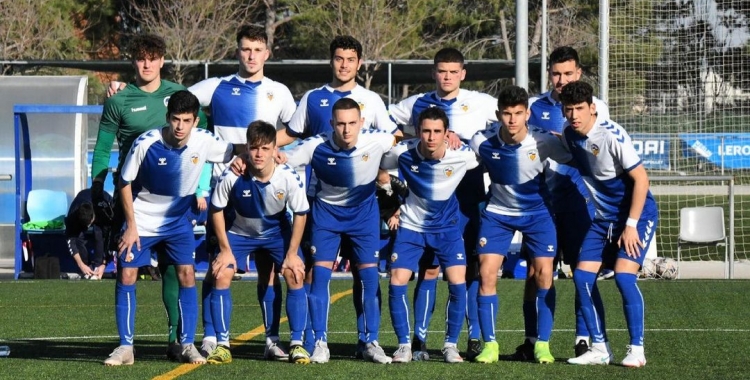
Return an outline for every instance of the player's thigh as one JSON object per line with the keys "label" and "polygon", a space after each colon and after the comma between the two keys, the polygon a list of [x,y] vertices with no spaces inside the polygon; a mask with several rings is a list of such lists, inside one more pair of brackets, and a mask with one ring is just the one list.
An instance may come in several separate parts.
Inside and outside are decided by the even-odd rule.
{"label": "player's thigh", "polygon": [[477,253],[480,257],[480,268],[482,260],[481,256],[487,254],[497,254],[505,256],[507,253],[516,230],[511,216],[500,215],[484,210],[481,215],[477,246]]}
{"label": "player's thigh", "polygon": [[611,247],[611,223],[603,221],[597,221],[595,220],[585,235],[582,241],[578,260],[579,266],[583,263],[591,262],[594,263],[602,263],[606,251],[611,250],[606,247]]}
{"label": "player's thigh", "polygon": [[537,258],[554,258],[557,254],[557,237],[555,225],[551,215],[547,214],[540,214],[542,215],[524,216],[519,217],[519,222],[518,227],[524,237],[524,242],[528,250],[529,257],[532,261]]}
{"label": "player's thigh", "polygon": [[426,245],[423,237],[421,233],[405,228],[399,227],[394,244],[393,251],[390,257],[390,267],[392,271],[396,269],[406,269],[412,272],[418,271],[420,261],[426,249]]}
{"label": "player's thigh", "polygon": [[[636,257],[628,256],[625,250],[625,247],[619,247],[617,254],[617,260],[623,259],[635,262],[640,266],[642,266],[645,256],[653,241],[658,223],[658,215],[648,215],[646,216],[641,216],[636,226],[636,229],[641,241],[644,245],[644,247],[640,249],[640,254]],[[621,231],[614,237],[618,240],[622,233],[622,232]]]}
{"label": "player's thigh", "polygon": [[439,263],[444,270],[453,266],[466,266],[467,260],[467,255],[465,251],[464,243],[460,229],[451,229],[451,230],[438,233],[430,233],[426,234],[427,241],[427,245],[434,251]]}
{"label": "player's thigh", "polygon": [[151,266],[151,253],[152,248],[163,243],[165,237],[155,236],[148,236],[146,237],[140,237],[140,250],[135,243],[131,250],[131,257],[129,261],[127,257],[127,252],[120,255],[118,254],[118,266],[125,268],[138,268],[144,266]]}

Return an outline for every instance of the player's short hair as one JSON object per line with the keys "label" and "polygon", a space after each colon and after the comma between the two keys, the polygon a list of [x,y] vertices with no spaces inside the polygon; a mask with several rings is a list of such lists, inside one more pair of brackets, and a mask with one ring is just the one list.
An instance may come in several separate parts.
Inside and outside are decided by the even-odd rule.
{"label": "player's short hair", "polygon": [[498,95],[498,110],[502,110],[509,107],[513,107],[518,105],[522,105],[526,108],[528,108],[528,104],[529,98],[528,92],[524,88],[514,85],[510,85],[503,88]]}
{"label": "player's short hair", "polygon": [[361,109],[359,104],[355,100],[350,98],[345,97],[340,99],[335,102],[332,108],[332,114],[339,110],[343,110],[356,109],[361,116]]}
{"label": "player's short hair", "polygon": [[240,27],[237,32],[236,37],[236,41],[238,46],[243,38],[247,39],[250,41],[258,41],[267,44],[267,36],[264,28],[255,25],[245,24]]}
{"label": "player's short hair", "polygon": [[87,201],[80,204],[73,212],[71,216],[71,221],[79,226],[87,226],[91,225],[94,220],[95,213],[93,204]]}
{"label": "player's short hair", "polygon": [[129,43],[127,51],[128,55],[131,60],[150,59],[152,60],[164,57],[166,53],[166,44],[163,38],[153,34],[140,34],[133,37]]}
{"label": "player's short hair", "polygon": [[463,67],[464,61],[464,57],[462,53],[458,50],[454,48],[443,48],[435,54],[433,62],[435,66],[439,63],[460,63]]}
{"label": "player's short hair", "polygon": [[347,50],[355,50],[358,59],[361,59],[362,55],[362,46],[360,42],[352,36],[346,35],[335,36],[331,42],[329,47],[330,53],[330,59],[334,58],[335,51],[338,49]]}
{"label": "player's short hair", "polygon": [[187,113],[192,113],[194,117],[197,117],[200,108],[200,104],[196,96],[189,91],[185,90],[181,90],[176,92],[170,96],[167,108],[167,116],[172,115],[177,115]]}
{"label": "player's short hair", "polygon": [[580,63],[579,56],[577,52],[573,47],[567,46],[563,46],[557,48],[552,51],[549,57],[548,62],[548,68],[550,68],[555,64],[561,63],[573,60],[576,66],[576,67],[580,67]]}
{"label": "player's short hair", "polygon": [[271,144],[276,145],[276,128],[268,122],[260,120],[255,120],[247,126],[246,139],[249,147],[257,147],[271,143]]}
{"label": "player's short hair", "polygon": [[593,103],[593,87],[588,83],[581,81],[577,81],[566,84],[559,96],[560,101],[565,105],[573,105],[585,102],[589,105]]}
{"label": "player's short hair", "polygon": [[447,131],[449,127],[449,121],[447,115],[443,109],[436,107],[429,107],[422,111],[418,116],[417,131],[421,128],[422,122],[425,120],[439,120],[443,122],[444,128]]}

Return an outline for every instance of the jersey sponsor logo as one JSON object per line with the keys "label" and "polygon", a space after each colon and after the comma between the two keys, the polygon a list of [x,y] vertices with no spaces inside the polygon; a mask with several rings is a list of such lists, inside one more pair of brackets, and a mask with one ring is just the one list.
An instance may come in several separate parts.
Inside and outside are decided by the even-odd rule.
{"label": "jersey sponsor logo", "polygon": [[462,253],[457,253],[456,257],[458,261],[459,260],[464,260],[464,254]]}
{"label": "jersey sponsor logo", "polygon": [[480,238],[478,243],[480,247],[484,247],[487,243],[487,239],[484,237],[482,237]]}
{"label": "jersey sponsor logo", "polygon": [[232,88],[232,92],[231,95],[234,96],[239,96],[241,95],[240,90],[240,88],[234,87],[236,88]]}
{"label": "jersey sponsor logo", "polygon": [[461,104],[460,107],[464,112],[468,112],[469,108],[469,107],[468,103],[465,102]]}
{"label": "jersey sponsor logo", "polygon": [[243,190],[242,195],[242,197],[250,197],[252,196],[251,191],[252,190]]}
{"label": "jersey sponsor logo", "polygon": [[167,165],[167,162],[165,157],[160,157],[162,158],[159,158],[158,162],[158,166],[163,166]]}
{"label": "jersey sponsor logo", "polygon": [[600,152],[600,148],[596,144],[592,144],[591,149],[592,152],[595,157],[598,156],[599,152]]}
{"label": "jersey sponsor logo", "polygon": [[369,153],[364,153],[362,156],[362,161],[367,162],[369,159],[370,158]]}
{"label": "jersey sponsor logo", "polygon": [[269,101],[273,101],[274,96],[273,92],[270,91],[266,93],[266,95]]}
{"label": "jersey sponsor logo", "polygon": [[335,157],[330,157],[328,158],[328,162],[327,164],[331,166],[333,166],[337,165],[336,160],[335,162]]}
{"label": "jersey sponsor logo", "polygon": [[199,163],[198,162],[199,157],[197,153],[195,153],[191,155],[191,161],[194,165]]}
{"label": "jersey sponsor logo", "polygon": [[444,168],[444,173],[446,176],[447,177],[451,177],[454,172],[454,168],[451,166]]}
{"label": "jersey sponsor logo", "polygon": [[418,173],[419,173],[419,169],[417,165],[411,165],[410,168],[411,172]]}
{"label": "jersey sponsor logo", "polygon": [[390,257],[391,263],[395,263],[398,259],[398,253],[394,252],[395,253],[392,253]]}
{"label": "jersey sponsor logo", "polygon": [[544,120],[550,120],[550,112],[544,111],[542,113],[541,119]]}
{"label": "jersey sponsor logo", "polygon": [[147,105],[146,107],[145,105],[141,107],[131,108],[131,113],[135,113],[140,112],[147,111]]}
{"label": "jersey sponsor logo", "polygon": [[285,193],[283,190],[279,190],[275,192],[275,197],[280,201],[284,199]]}
{"label": "jersey sponsor logo", "polygon": [[499,152],[492,152],[492,159],[496,160],[500,160],[501,158],[499,154]]}
{"label": "jersey sponsor logo", "polygon": [[320,104],[319,106],[322,107],[327,107],[329,106],[328,99],[321,99]]}
{"label": "jersey sponsor logo", "polygon": [[536,150],[532,150],[527,153],[528,158],[532,161],[535,161],[536,157],[537,158],[538,153]]}

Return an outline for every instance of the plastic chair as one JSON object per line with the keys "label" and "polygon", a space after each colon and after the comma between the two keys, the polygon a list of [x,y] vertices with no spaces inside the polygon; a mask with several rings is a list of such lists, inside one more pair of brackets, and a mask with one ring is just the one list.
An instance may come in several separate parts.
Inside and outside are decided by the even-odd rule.
{"label": "plastic chair", "polygon": [[724,216],[724,209],[721,207],[688,207],[680,209],[680,230],[677,245],[677,251],[678,271],[677,278],[680,278],[681,247],[684,245],[699,245],[706,246],[710,245],[717,246],[724,245],[725,251],[724,262],[726,263],[725,268],[725,278],[728,278],[728,249]]}
{"label": "plastic chair", "polygon": [[38,189],[36,190],[31,190],[28,195],[26,208],[29,217],[29,221],[34,222],[50,221],[67,215],[68,207],[68,199],[67,194],[63,191],[59,191],[44,189]]}

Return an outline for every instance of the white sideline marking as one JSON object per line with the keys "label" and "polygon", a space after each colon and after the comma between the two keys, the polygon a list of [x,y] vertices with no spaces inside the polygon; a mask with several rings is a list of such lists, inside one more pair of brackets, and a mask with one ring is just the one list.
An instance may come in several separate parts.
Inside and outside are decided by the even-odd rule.
{"label": "white sideline marking", "polygon": [[[119,335],[89,335],[85,336],[44,337],[0,339],[0,342],[29,341],[44,341],[49,340],[54,341],[77,340],[87,340],[102,339],[119,338]],[[683,329],[679,328],[659,329],[648,329],[647,327],[646,332],[714,332],[737,333],[750,333],[750,329]],[[500,329],[495,332],[510,333],[524,333],[524,329]],[[166,337],[166,334],[137,334],[136,337]],[[357,331],[330,331],[326,334],[357,334]],[[573,332],[575,329],[554,329],[553,332]],[[607,329],[608,332],[627,332],[627,329]],[[379,334],[394,334],[395,331],[381,330]],[[428,333],[444,333],[444,330],[429,330]],[[289,335],[289,332],[282,332],[281,336]],[[461,330],[465,333],[468,330]],[[200,333],[195,336],[202,336]]]}

